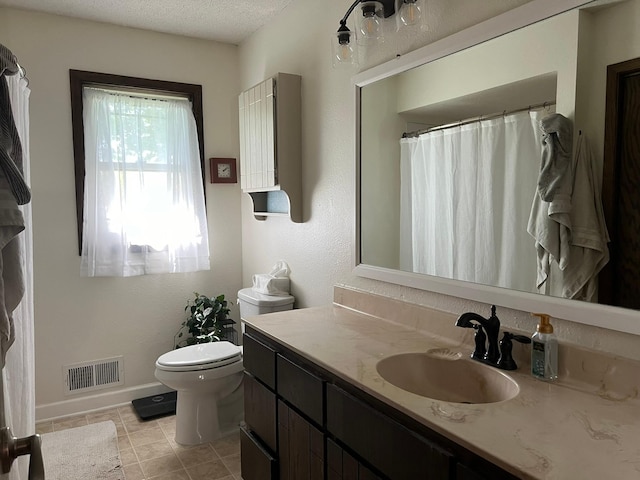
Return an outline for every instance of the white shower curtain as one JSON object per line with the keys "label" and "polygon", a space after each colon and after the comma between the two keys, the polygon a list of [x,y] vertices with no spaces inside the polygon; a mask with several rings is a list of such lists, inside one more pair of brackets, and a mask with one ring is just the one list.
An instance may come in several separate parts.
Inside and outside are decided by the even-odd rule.
{"label": "white shower curtain", "polygon": [[523,112],[432,132],[420,136],[401,140],[401,233],[400,262],[403,270],[473,282],[535,292],[536,268],[536,253],[526,229],[540,164],[541,134],[538,126],[541,112]]}
{"label": "white shower curtain", "polygon": [[[25,293],[21,302],[13,313],[15,332],[15,340],[7,353],[5,366],[2,372],[3,377],[6,423],[11,427],[13,435],[17,437],[26,437],[35,433],[35,370],[34,345],[33,263],[32,222],[31,203],[20,207],[24,217],[25,230],[19,234],[20,246],[23,253],[22,267],[24,275]],[[18,75],[6,76],[14,121],[21,140],[23,159],[23,171],[26,182],[30,186],[29,125],[29,89],[26,80]],[[29,455],[17,458],[9,474],[3,477],[11,480],[26,479],[28,474]]]}

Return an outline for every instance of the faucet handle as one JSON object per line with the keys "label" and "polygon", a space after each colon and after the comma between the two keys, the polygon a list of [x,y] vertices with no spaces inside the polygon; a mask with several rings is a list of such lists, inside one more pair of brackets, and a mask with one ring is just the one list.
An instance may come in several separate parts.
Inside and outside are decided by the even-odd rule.
{"label": "faucet handle", "polygon": [[471,358],[482,361],[484,360],[487,351],[486,348],[486,335],[481,325],[475,324],[472,326],[476,331],[474,336],[475,348],[471,355]]}
{"label": "faucet handle", "polygon": [[531,343],[531,339],[526,336],[513,334],[509,332],[505,331],[502,338],[499,343],[500,351],[500,357],[497,364],[498,368],[506,370],[517,370],[517,365],[512,356],[512,340],[527,344]]}

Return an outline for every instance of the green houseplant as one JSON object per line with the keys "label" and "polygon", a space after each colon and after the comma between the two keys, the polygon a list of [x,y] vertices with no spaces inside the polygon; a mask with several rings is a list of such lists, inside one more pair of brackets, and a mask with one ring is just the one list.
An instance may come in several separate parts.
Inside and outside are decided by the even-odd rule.
{"label": "green houseplant", "polygon": [[225,300],[224,293],[217,296],[210,297],[194,292],[195,298],[188,301],[185,310],[187,313],[187,317],[175,337],[175,348],[180,348],[186,346],[223,340],[234,341],[235,333],[233,326],[236,322],[227,316],[231,310],[228,308],[229,302]]}

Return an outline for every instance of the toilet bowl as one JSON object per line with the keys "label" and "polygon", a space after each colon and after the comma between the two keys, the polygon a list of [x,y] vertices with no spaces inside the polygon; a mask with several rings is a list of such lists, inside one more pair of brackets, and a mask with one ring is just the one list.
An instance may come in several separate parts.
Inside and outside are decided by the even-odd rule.
{"label": "toilet bowl", "polygon": [[156,362],[155,377],[166,386],[177,391],[175,442],[184,445],[194,445],[209,442],[235,432],[243,418],[243,391],[242,387],[243,373],[242,352],[241,348],[227,341],[221,341],[184,347],[161,355]]}

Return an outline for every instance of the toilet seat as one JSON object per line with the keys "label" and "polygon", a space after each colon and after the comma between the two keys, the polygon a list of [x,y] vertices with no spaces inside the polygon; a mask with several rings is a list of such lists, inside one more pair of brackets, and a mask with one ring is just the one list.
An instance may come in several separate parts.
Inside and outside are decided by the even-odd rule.
{"label": "toilet seat", "polygon": [[241,348],[227,341],[214,342],[194,345],[174,350],[161,355],[156,362],[156,368],[165,371],[193,371],[214,369],[242,362]]}

